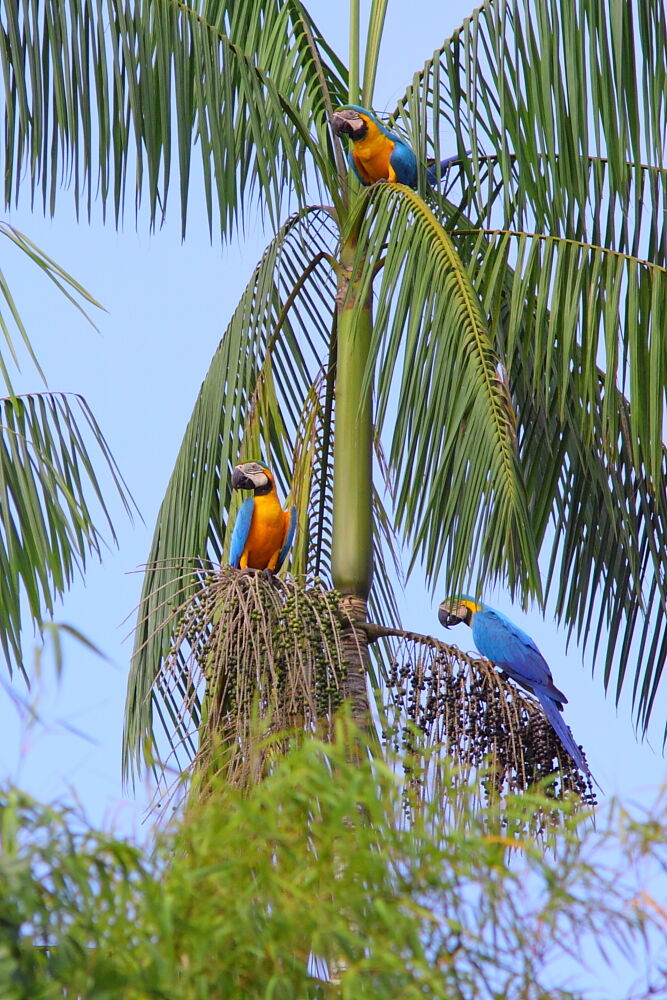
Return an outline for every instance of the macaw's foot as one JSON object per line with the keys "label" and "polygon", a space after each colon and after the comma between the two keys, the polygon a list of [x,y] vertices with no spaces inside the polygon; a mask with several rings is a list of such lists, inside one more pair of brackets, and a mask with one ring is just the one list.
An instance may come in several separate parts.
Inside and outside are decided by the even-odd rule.
{"label": "macaw's foot", "polygon": [[273,582],[275,578],[275,575],[273,571],[267,568],[266,568],[261,571],[261,577],[268,582]]}

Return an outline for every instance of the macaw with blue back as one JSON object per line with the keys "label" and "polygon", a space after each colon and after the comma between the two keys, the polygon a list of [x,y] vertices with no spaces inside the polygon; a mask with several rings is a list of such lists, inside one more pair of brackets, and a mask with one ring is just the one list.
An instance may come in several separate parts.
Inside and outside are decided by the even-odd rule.
{"label": "macaw with blue back", "polygon": [[447,628],[462,622],[471,626],[474,643],[480,654],[502,669],[505,673],[535,695],[538,699],[549,722],[566,750],[580,770],[590,776],[590,771],[582,750],[576,743],[561,714],[567,698],[554,684],[551,670],[533,640],[502,613],[474,600],[466,594],[461,596],[448,598],[440,604],[438,614],[439,622]]}
{"label": "macaw with blue back", "polygon": [[283,510],[277,496],[273,475],[263,463],[249,461],[238,465],[233,469],[231,483],[234,489],[253,490],[253,496],[246,499],[238,512],[231,539],[229,561],[231,566],[240,569],[266,570],[273,573],[280,569],[290,549],[296,528],[296,507],[292,506],[290,510]]}
{"label": "macaw with blue back", "polygon": [[[383,181],[403,184],[416,189],[418,181],[418,163],[414,152],[406,142],[383,125],[372,112],[357,105],[346,105],[332,114],[332,128],[338,136],[346,135],[352,140],[352,147],[348,155],[350,165],[364,187]],[[434,184],[436,180],[435,168],[431,165],[426,172],[429,183]],[[441,161],[441,172],[460,157],[454,156]]]}

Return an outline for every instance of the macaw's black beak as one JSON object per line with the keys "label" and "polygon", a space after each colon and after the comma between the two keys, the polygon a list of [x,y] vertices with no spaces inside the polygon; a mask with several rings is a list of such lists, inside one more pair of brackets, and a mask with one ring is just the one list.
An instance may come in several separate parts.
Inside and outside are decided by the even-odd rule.
{"label": "macaw's black beak", "polygon": [[456,615],[452,614],[447,605],[443,603],[439,606],[438,615],[439,622],[446,628],[448,628],[461,623],[464,619]]}
{"label": "macaw's black beak", "polygon": [[368,130],[368,126],[365,120],[354,110],[344,108],[333,113],[331,117],[332,127],[337,136],[347,135],[355,142],[364,139]]}
{"label": "macaw's black beak", "polygon": [[332,127],[336,135],[353,135],[354,133],[353,127],[347,117],[340,113],[334,112],[331,118]]}
{"label": "macaw's black beak", "polygon": [[255,490],[255,485],[252,480],[245,475],[237,466],[232,470],[231,483],[233,489],[251,490]]}

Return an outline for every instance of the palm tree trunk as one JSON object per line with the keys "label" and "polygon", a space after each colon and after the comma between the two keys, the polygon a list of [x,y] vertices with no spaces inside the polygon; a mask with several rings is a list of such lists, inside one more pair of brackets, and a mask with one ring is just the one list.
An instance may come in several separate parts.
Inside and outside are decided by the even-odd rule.
{"label": "palm tree trunk", "polygon": [[[337,299],[338,333],[335,408],[332,572],[334,586],[341,593],[349,618],[365,623],[367,616],[367,600],[372,580],[372,403],[370,387],[365,390],[364,383],[369,353],[372,325],[370,295],[361,311],[353,311],[359,289],[353,270],[356,245],[351,240],[343,247]],[[350,700],[355,721],[363,725],[369,721],[369,708],[366,690],[367,660],[367,638],[364,630],[351,628],[345,639],[348,668],[346,697]]]}

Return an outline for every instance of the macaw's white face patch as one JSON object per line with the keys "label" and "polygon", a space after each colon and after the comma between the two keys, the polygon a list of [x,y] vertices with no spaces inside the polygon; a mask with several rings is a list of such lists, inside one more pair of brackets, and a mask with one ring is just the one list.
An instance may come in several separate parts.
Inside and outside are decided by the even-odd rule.
{"label": "macaw's white face patch", "polygon": [[265,489],[272,486],[272,479],[267,469],[255,461],[238,464],[232,472],[232,487],[236,489]]}
{"label": "macaw's white face patch", "polygon": [[336,135],[348,135],[354,142],[363,139],[367,132],[368,126],[367,120],[360,114],[356,111],[351,109],[341,109],[333,113],[332,118],[332,126]]}

